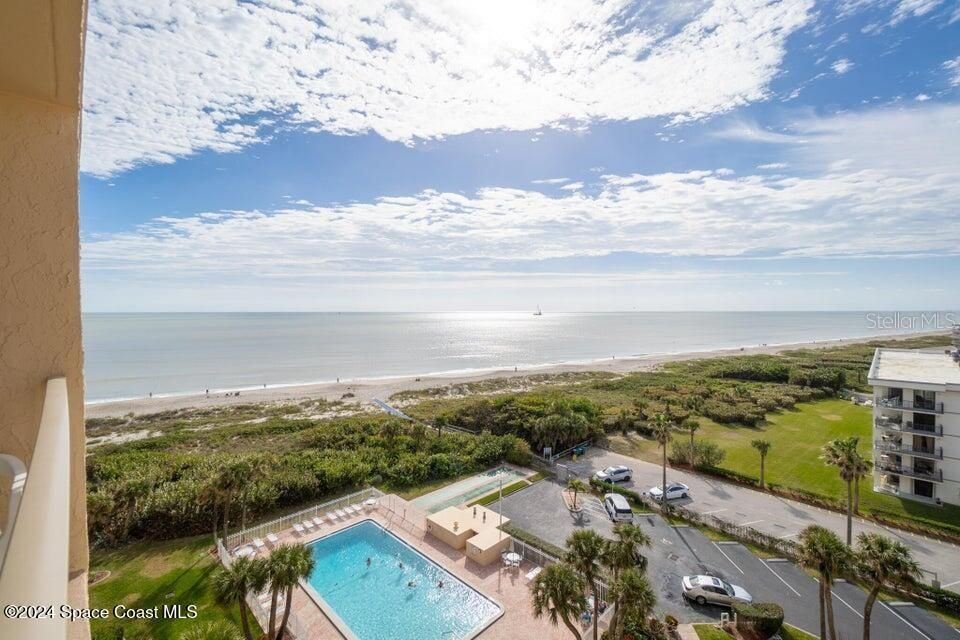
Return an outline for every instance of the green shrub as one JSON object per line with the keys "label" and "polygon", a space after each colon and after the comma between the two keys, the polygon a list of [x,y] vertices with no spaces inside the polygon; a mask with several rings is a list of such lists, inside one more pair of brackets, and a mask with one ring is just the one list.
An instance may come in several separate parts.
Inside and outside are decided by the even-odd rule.
{"label": "green shrub", "polygon": [[[714,442],[702,440],[695,440],[693,448],[693,465],[715,467],[721,464],[725,456],[724,450]],[[674,440],[672,444],[669,459],[673,464],[690,464],[691,460],[690,452],[691,448],[690,442],[685,440]]]}
{"label": "green shrub", "polygon": [[767,640],[775,635],[782,626],[784,618],[783,608],[779,604],[771,603],[756,603],[752,604],[734,603],[733,609],[737,617],[737,630],[743,634],[758,640]]}

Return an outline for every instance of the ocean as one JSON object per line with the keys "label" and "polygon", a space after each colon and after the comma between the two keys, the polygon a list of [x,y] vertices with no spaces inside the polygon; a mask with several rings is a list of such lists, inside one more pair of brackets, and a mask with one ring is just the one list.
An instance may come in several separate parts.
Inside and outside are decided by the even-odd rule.
{"label": "ocean", "polygon": [[908,326],[884,329],[866,312],[678,312],[552,313],[546,310],[542,316],[526,313],[94,313],[83,314],[87,402],[220,390],[435,373],[454,373],[600,359],[877,335],[933,328]]}

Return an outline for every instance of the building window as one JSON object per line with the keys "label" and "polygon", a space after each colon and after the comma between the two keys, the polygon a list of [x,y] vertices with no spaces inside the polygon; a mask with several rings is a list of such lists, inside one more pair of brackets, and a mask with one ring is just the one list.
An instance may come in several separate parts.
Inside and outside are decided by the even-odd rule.
{"label": "building window", "polygon": [[934,485],[933,483],[921,480],[914,480],[914,494],[929,498],[934,498]]}

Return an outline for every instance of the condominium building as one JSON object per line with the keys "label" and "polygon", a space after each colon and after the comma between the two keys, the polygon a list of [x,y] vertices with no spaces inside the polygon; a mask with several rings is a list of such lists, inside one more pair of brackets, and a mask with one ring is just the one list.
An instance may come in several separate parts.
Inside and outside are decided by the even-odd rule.
{"label": "condominium building", "polygon": [[876,349],[868,380],[874,390],[873,427],[874,453],[874,490],[933,504],[946,503],[960,505],[960,351],[941,349],[931,350]]}

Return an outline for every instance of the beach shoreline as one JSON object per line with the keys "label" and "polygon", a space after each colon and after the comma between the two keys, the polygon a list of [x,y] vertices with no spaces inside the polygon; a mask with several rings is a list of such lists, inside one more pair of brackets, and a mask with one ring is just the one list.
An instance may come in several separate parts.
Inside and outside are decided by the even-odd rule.
{"label": "beach shoreline", "polygon": [[923,336],[947,334],[941,330],[929,331],[770,345],[745,346],[699,351],[654,354],[528,366],[516,369],[508,367],[470,372],[425,374],[288,385],[213,391],[209,394],[177,394],[86,403],[86,418],[105,418],[191,408],[206,408],[242,404],[288,402],[322,399],[330,401],[345,399],[365,405],[376,399],[387,400],[394,394],[403,391],[420,390],[492,379],[522,378],[531,375],[596,372],[623,374],[651,370],[666,362],[737,355],[775,354],[798,348],[823,348],[881,340],[892,342]]}

